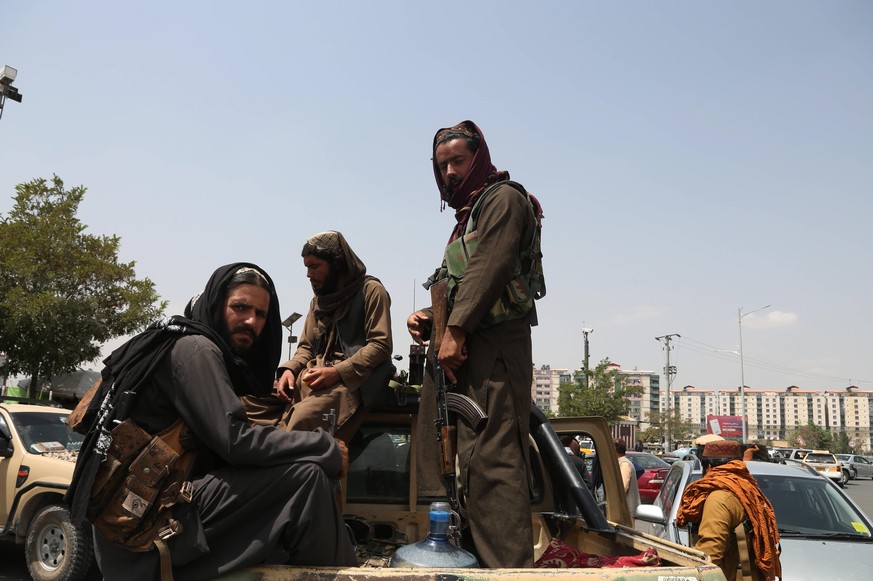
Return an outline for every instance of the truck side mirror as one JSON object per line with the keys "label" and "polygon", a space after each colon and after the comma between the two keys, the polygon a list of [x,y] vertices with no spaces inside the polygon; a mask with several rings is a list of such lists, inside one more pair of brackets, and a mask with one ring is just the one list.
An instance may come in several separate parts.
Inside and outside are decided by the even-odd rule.
{"label": "truck side mirror", "polygon": [[666,518],[661,508],[654,505],[642,504],[636,508],[636,519],[655,524],[666,525]]}

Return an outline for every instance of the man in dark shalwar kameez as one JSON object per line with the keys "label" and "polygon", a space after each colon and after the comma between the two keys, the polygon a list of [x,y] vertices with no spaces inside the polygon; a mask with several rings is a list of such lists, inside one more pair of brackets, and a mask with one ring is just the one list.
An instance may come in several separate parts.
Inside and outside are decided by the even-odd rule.
{"label": "man in dark shalwar kameez", "polygon": [[[330,479],[340,474],[348,460],[344,446],[321,429],[309,432],[284,432],[271,427],[251,426],[239,399],[240,395],[269,393],[282,346],[278,299],[271,278],[255,264],[235,263],[217,269],[201,294],[188,305],[185,318],[177,316],[156,324],[121,347],[106,360],[107,372],[123,386],[140,384],[130,417],[144,430],[155,435],[181,418],[196,438],[197,458],[191,477],[194,491],[192,503],[174,506],[174,516],[182,525],[182,532],[168,541],[175,578],[187,580],[206,579],[244,567],[267,562],[306,565],[357,566],[355,554],[333,494]],[[151,580],[160,578],[158,551],[132,552],[108,541],[95,528],[95,550],[104,579]],[[91,487],[84,483],[71,493],[74,514]]]}
{"label": "man in dark shalwar kameez", "polygon": [[[437,132],[433,142],[433,167],[442,202],[455,210],[456,223],[449,239],[443,266],[430,280],[431,284],[449,277],[448,319],[437,356],[449,381],[456,383],[458,392],[473,398],[489,416],[483,431],[476,433],[462,421],[458,421],[458,450],[461,514],[468,529],[462,537],[485,567],[533,567],[533,546],[528,478],[528,439],[532,374],[531,325],[537,323],[533,299],[545,294],[545,287],[531,288],[533,265],[540,257],[529,254],[532,247],[539,248],[539,228],[542,212],[538,201],[493,165],[481,130],[469,120]],[[442,496],[434,420],[436,407],[432,376],[425,379],[418,422],[420,436],[418,465],[419,493],[424,496]],[[419,344],[431,337],[433,309],[414,312],[406,322],[411,335]],[[461,255],[456,247],[464,242],[468,261],[459,268],[450,257]]]}

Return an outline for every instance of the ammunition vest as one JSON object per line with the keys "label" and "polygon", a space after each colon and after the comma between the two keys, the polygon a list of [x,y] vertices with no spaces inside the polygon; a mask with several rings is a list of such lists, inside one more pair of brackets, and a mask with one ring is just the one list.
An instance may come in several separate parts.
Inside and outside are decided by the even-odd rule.
{"label": "ammunition vest", "polygon": [[[181,419],[157,435],[151,435],[129,418],[111,430],[112,441],[105,459],[100,465],[91,490],[91,497],[87,510],[87,517],[106,539],[131,551],[144,552],[157,548],[161,554],[162,567],[169,568],[169,555],[165,541],[181,532],[181,524],[174,519],[171,509],[176,504],[192,502],[193,484],[188,480],[195,458],[195,448],[193,436]],[[166,573],[162,572],[162,578],[167,579]]]}
{"label": "ammunition vest", "polygon": [[529,315],[532,326],[538,325],[534,301],[546,296],[546,288],[542,265],[541,238],[541,229],[536,208],[529,195],[522,185],[516,182],[507,180],[491,184],[479,197],[472,208],[464,235],[450,243],[446,249],[442,266],[429,280],[425,286],[429,288],[435,282],[448,277],[447,298],[450,311],[458,290],[463,281],[466,268],[479,243],[477,223],[483,201],[502,185],[511,186],[528,200],[531,213],[535,221],[534,233],[528,247],[517,257],[512,279],[503,292],[480,323],[480,327],[490,327],[506,321],[522,318]]}

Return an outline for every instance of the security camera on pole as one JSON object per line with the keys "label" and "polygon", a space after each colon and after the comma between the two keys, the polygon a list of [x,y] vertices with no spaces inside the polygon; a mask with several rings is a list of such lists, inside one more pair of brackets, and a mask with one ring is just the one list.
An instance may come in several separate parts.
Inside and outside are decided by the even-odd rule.
{"label": "security camera on pole", "polygon": [[3,107],[7,98],[20,103],[22,100],[22,96],[16,87],[12,86],[12,82],[15,81],[18,70],[5,64],[0,70],[0,117],[2,117]]}
{"label": "security camera on pole", "polygon": [[588,338],[589,334],[593,333],[594,329],[590,328],[584,328],[583,326],[582,332],[584,340],[583,368],[584,380],[584,384],[586,388],[589,386],[589,342]]}

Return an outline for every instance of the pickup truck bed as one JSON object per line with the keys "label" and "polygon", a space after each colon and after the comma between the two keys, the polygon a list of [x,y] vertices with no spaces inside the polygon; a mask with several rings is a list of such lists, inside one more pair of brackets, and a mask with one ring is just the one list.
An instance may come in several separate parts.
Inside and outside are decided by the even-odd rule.
{"label": "pickup truck bed", "polygon": [[[658,581],[725,580],[723,573],[701,552],[638,532],[632,528],[617,461],[608,426],[602,418],[573,418],[558,420],[561,432],[584,434],[591,437],[598,452],[599,469],[595,471],[596,495],[592,495],[571,463],[552,426],[537,408],[532,408],[531,427],[531,516],[535,540],[535,559],[543,554],[553,538],[559,538],[568,545],[586,553],[604,556],[636,555],[650,548],[655,548],[663,566],[634,568],[512,569],[470,569],[388,568],[389,556],[359,568],[260,566],[222,576],[221,581],[372,581],[388,579],[451,581],[458,579],[531,579],[578,580],[582,578]],[[342,500],[344,514],[414,543],[426,536],[429,502],[442,499],[418,498],[416,492],[414,446],[436,446],[436,442],[420,442],[415,435],[415,410],[399,409],[371,413],[365,421],[358,436],[350,442],[350,470],[342,484]]]}

